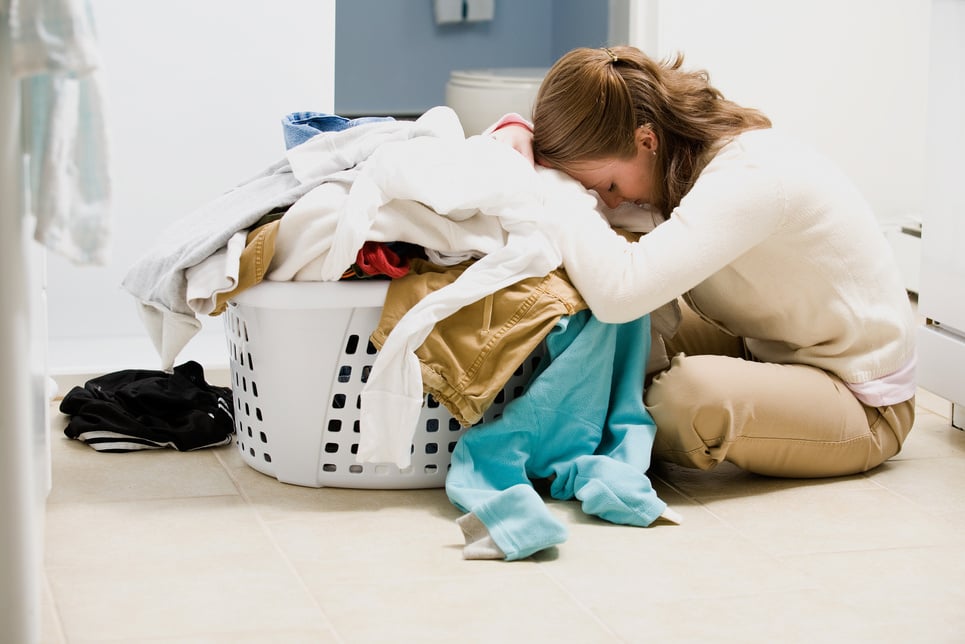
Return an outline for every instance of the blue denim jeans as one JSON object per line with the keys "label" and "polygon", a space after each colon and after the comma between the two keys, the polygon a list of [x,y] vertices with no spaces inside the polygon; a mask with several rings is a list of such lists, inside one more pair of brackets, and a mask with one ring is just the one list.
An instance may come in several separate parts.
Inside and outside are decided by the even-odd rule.
{"label": "blue denim jeans", "polygon": [[350,119],[336,115],[310,111],[308,112],[295,112],[282,117],[282,123],[286,149],[290,149],[306,141],[320,132],[340,131],[358,125],[370,122],[376,122],[394,120],[390,117],[363,117],[355,119]]}

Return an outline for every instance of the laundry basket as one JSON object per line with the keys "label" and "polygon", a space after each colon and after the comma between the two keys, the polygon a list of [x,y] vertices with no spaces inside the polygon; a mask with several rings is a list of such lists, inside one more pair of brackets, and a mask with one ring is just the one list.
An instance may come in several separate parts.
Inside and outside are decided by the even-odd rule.
{"label": "laundry basket", "polygon": [[[388,284],[384,279],[334,282],[263,282],[236,295],[223,316],[228,343],[234,410],[236,444],[244,461],[251,467],[282,482],[304,486],[385,489],[443,488],[452,452],[464,429],[431,395],[426,397],[413,441],[410,466],[403,469],[389,463],[356,463],[359,436],[360,394],[378,352],[368,339],[378,324]],[[507,402],[519,395],[532,374],[538,360],[535,355],[518,369],[482,419],[489,420],[499,414]]]}

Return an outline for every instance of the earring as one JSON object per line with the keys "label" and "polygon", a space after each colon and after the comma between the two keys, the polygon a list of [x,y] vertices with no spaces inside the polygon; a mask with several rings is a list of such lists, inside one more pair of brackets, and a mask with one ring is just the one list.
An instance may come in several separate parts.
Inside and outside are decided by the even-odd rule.
{"label": "earring", "polygon": [[653,156],[657,156],[657,151],[655,150],[653,150],[652,153]]}

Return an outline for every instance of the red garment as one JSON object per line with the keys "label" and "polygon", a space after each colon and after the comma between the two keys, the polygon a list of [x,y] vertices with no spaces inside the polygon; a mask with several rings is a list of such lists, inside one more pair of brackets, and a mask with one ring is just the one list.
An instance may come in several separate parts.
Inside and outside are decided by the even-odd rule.
{"label": "red garment", "polygon": [[356,264],[365,275],[385,275],[392,278],[400,278],[409,272],[408,260],[401,257],[384,243],[368,241],[364,243],[357,255]]}

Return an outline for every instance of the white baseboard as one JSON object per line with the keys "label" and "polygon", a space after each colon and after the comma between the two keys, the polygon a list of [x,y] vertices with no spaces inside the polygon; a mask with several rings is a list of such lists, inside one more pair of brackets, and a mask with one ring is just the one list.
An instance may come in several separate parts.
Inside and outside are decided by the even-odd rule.
{"label": "white baseboard", "polygon": [[[127,369],[161,369],[160,359],[149,338],[144,336],[70,338],[51,338],[48,343],[48,372],[57,385],[57,396],[62,396],[74,386],[80,386],[90,379],[104,374]],[[210,331],[204,330],[194,337],[179,355],[176,365],[193,359],[204,367],[206,380],[211,384],[227,386],[230,381],[227,343],[223,333],[215,329]]]}

